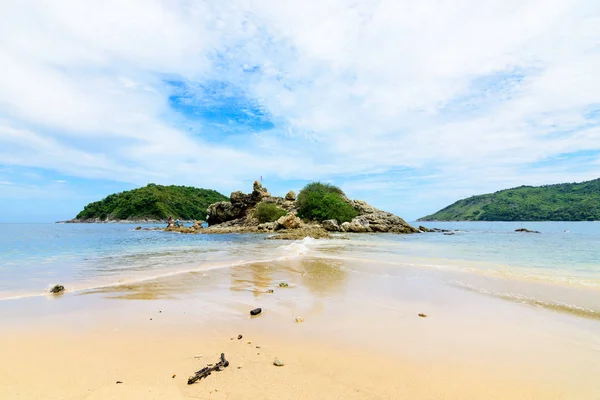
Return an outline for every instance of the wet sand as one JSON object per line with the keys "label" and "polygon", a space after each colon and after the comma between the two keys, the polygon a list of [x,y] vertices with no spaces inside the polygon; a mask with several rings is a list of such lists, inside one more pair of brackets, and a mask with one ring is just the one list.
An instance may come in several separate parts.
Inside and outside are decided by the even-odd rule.
{"label": "wet sand", "polygon": [[[525,304],[518,304],[453,287],[436,271],[346,261],[303,258],[279,262],[261,263],[179,275],[132,285],[111,287],[53,298],[33,298],[0,302],[0,399],[401,399],[600,399],[600,322]],[[217,360],[223,351],[232,365],[192,385],[186,385],[189,374]],[[251,308],[263,307],[262,315],[251,319],[248,313]],[[282,368],[272,365],[276,357],[286,362]],[[278,282],[288,282],[289,288],[278,288]],[[294,322],[299,315],[305,322]]]}

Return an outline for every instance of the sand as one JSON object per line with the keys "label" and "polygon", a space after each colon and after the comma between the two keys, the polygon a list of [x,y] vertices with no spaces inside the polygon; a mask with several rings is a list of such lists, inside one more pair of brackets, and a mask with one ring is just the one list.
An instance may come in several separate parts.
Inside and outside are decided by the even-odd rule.
{"label": "sand", "polygon": [[[598,321],[492,298],[447,286],[441,278],[426,271],[395,270],[392,278],[387,266],[370,266],[334,261],[305,259],[227,268],[199,274],[184,274],[142,284],[107,288],[79,294],[66,294],[60,297],[7,301],[0,303],[0,399],[423,399],[600,399],[600,327]],[[187,385],[188,376],[208,363],[215,363],[223,351],[231,366],[192,385]],[[250,318],[249,309],[259,306],[265,310],[259,317]],[[286,362],[284,367],[273,366],[276,357]],[[282,280],[290,284],[288,288],[277,287]],[[302,324],[295,321],[296,315],[304,318]]]}

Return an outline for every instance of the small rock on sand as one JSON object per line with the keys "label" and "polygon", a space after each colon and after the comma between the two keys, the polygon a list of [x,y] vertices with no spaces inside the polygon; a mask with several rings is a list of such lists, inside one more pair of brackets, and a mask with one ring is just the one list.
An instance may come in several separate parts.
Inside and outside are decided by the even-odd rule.
{"label": "small rock on sand", "polygon": [[240,333],[237,338],[239,340],[241,340],[243,337]]}
{"label": "small rock on sand", "polygon": [[285,365],[285,363],[281,360],[276,358],[273,363],[273,365],[280,367]]}
{"label": "small rock on sand", "polygon": [[427,317],[427,315],[423,313],[419,313],[418,316],[423,318]]}
{"label": "small rock on sand", "polygon": [[298,316],[298,318],[297,316],[295,320],[297,323],[301,323],[304,322],[303,318]]}
{"label": "small rock on sand", "polygon": [[284,282],[280,282],[279,285],[279,287],[287,287],[289,286],[288,283]]}
{"label": "small rock on sand", "polygon": [[57,294],[62,293],[66,290],[65,289],[63,285],[56,284],[58,285],[54,285],[50,290],[50,293]]}
{"label": "small rock on sand", "polygon": [[262,310],[261,308],[257,308],[255,309],[250,311],[250,314],[254,316],[259,314],[263,311]]}

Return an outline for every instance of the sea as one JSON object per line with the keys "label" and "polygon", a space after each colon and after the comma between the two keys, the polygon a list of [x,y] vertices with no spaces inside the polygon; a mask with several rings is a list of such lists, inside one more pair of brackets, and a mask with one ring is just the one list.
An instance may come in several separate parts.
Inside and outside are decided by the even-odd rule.
{"label": "sea", "polygon": [[[369,271],[368,266],[374,263],[390,266],[386,270],[392,280],[396,271],[415,270],[457,288],[528,305],[570,313],[586,318],[600,319],[600,222],[425,222],[412,224],[451,231],[404,235],[390,234],[336,234],[333,239],[305,239],[296,241],[268,240],[266,234],[183,234],[148,229],[159,225],[149,225],[111,224],[0,224],[0,301],[47,295],[50,287],[61,283],[69,293],[79,293],[99,288],[158,279],[179,274],[225,268],[259,262],[265,262],[306,257],[361,262],[366,266],[361,272]],[[514,230],[524,227],[541,233],[521,233]]]}

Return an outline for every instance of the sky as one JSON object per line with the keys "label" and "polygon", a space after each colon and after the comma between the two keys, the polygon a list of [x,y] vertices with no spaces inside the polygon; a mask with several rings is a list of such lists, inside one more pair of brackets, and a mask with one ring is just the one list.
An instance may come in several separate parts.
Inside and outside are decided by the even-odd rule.
{"label": "sky", "polygon": [[361,199],[410,220],[429,214],[461,198],[517,186],[583,181],[600,177],[600,3],[596,0],[420,0],[305,0],[297,3],[278,0],[162,0],[60,0],[0,1],[0,222],[49,222],[73,218],[88,202],[150,183],[185,185],[215,189],[227,195],[234,190],[250,191],[253,181],[260,178],[274,196],[300,189],[311,180],[338,184],[352,198]]}

